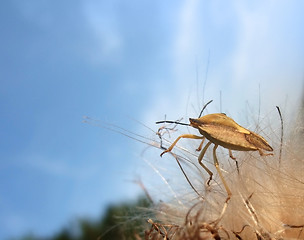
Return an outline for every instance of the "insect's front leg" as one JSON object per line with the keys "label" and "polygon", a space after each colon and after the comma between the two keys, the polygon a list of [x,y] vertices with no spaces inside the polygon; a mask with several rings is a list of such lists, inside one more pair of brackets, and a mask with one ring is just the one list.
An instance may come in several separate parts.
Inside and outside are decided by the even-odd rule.
{"label": "insect's front leg", "polygon": [[173,148],[181,138],[187,138],[198,139],[202,139],[205,137],[203,136],[199,136],[191,134],[185,134],[180,136],[171,144],[171,145],[168,149],[163,152],[162,152],[160,156],[161,156],[166,153],[171,151]]}

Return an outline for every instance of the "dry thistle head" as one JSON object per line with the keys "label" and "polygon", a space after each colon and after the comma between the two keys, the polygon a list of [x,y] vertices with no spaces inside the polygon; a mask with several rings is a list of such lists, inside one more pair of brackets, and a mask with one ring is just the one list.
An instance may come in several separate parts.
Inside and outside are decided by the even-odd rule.
{"label": "dry thistle head", "polygon": [[[195,188],[202,197],[194,198],[192,194],[190,200],[181,196],[180,200],[188,207],[182,208],[180,206],[161,203],[162,210],[151,225],[158,225],[158,231],[154,226],[150,233],[159,238],[149,238],[148,234],[146,239],[217,239],[253,239],[257,240],[264,239],[304,239],[304,169],[303,158],[304,153],[297,133],[289,135],[280,149],[281,142],[278,133],[273,132],[272,141],[275,151],[275,157],[264,159],[254,153],[246,152],[239,152],[237,159],[242,163],[238,174],[232,166],[227,170],[227,163],[224,167],[223,176],[231,190],[231,199],[227,202],[223,186],[217,179],[208,186],[193,184]],[[233,120],[226,123],[225,127],[234,127],[241,134],[250,136],[249,140],[258,148],[268,151],[273,150],[266,140],[259,135],[238,125]],[[198,119],[190,119],[190,125],[196,128],[209,140],[208,132],[204,128],[206,115]],[[173,154],[176,160],[196,163],[195,158],[189,153],[185,152],[184,156]],[[201,180],[193,179],[190,174],[189,179],[192,183],[201,183]],[[226,117],[217,115],[219,122],[224,121]],[[203,160],[210,160],[210,156],[206,153],[207,158]],[[281,160],[279,152],[283,152]],[[182,216],[179,220],[177,216]]]}

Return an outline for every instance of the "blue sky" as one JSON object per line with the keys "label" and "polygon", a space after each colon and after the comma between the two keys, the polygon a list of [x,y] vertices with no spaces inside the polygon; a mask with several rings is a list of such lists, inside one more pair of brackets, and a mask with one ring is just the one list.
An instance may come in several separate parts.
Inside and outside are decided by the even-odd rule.
{"label": "blue sky", "polygon": [[[302,93],[304,49],[303,1],[173,1],[99,1],[95,0],[39,1],[12,0],[3,2],[0,11],[0,27],[2,35],[0,39],[0,115],[1,119],[0,156],[0,239],[32,232],[44,236],[49,235],[75,219],[83,216],[97,217],[109,203],[136,198],[142,191],[131,182],[139,176],[145,181],[147,177],[143,170],[148,171],[139,155],[144,146],[120,135],[105,129],[82,123],[83,115],[121,126],[131,131],[143,134],[141,126],[131,119],[136,119],[157,130],[154,122],[163,118],[178,119],[198,112],[204,100],[215,99],[208,111],[217,112],[221,110],[228,113],[240,122],[247,102],[256,107],[260,97],[262,112],[266,115],[274,110],[276,105],[283,106],[284,112],[293,111]],[[222,98],[221,104],[219,98],[221,92]]]}

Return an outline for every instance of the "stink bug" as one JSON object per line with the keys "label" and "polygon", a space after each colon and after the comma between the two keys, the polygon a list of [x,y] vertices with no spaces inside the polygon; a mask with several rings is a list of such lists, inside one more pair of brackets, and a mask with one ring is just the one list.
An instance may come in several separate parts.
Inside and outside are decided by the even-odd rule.
{"label": "stink bug", "polygon": [[202,136],[199,136],[191,134],[184,134],[178,137],[171,145],[168,149],[161,153],[161,156],[166,153],[171,151],[179,140],[183,138],[201,139],[202,141],[197,150],[200,151],[206,138],[209,141],[200,153],[198,159],[199,164],[208,172],[209,176],[208,185],[212,178],[213,173],[202,163],[202,161],[207,149],[212,143],[214,144],[213,153],[214,164],[223,183],[228,195],[227,202],[230,198],[231,192],[220,170],[218,160],[216,154],[216,150],[219,145],[229,150],[229,156],[234,159],[231,150],[244,151],[258,151],[261,156],[274,155],[271,153],[264,153],[263,150],[268,151],[273,151],[273,149],[263,137],[239,125],[231,118],[222,113],[216,113],[203,116],[197,119],[189,118],[190,124],[181,123],[172,121],[161,121],[156,123],[173,123],[190,126],[198,129]]}

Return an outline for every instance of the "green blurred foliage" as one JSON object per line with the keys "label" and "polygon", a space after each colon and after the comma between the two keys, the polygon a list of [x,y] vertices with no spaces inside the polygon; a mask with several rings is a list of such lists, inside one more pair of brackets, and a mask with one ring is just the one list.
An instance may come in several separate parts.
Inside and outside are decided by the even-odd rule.
{"label": "green blurred foliage", "polygon": [[108,207],[104,215],[98,220],[81,219],[76,222],[76,227],[64,228],[52,237],[38,237],[31,234],[18,239],[20,240],[91,240],[95,239],[102,240],[132,240],[139,236],[143,237],[145,231],[148,227],[147,221],[148,217],[144,217],[151,204],[148,199],[144,197],[140,197],[137,201],[124,203],[117,205],[112,205]]}

